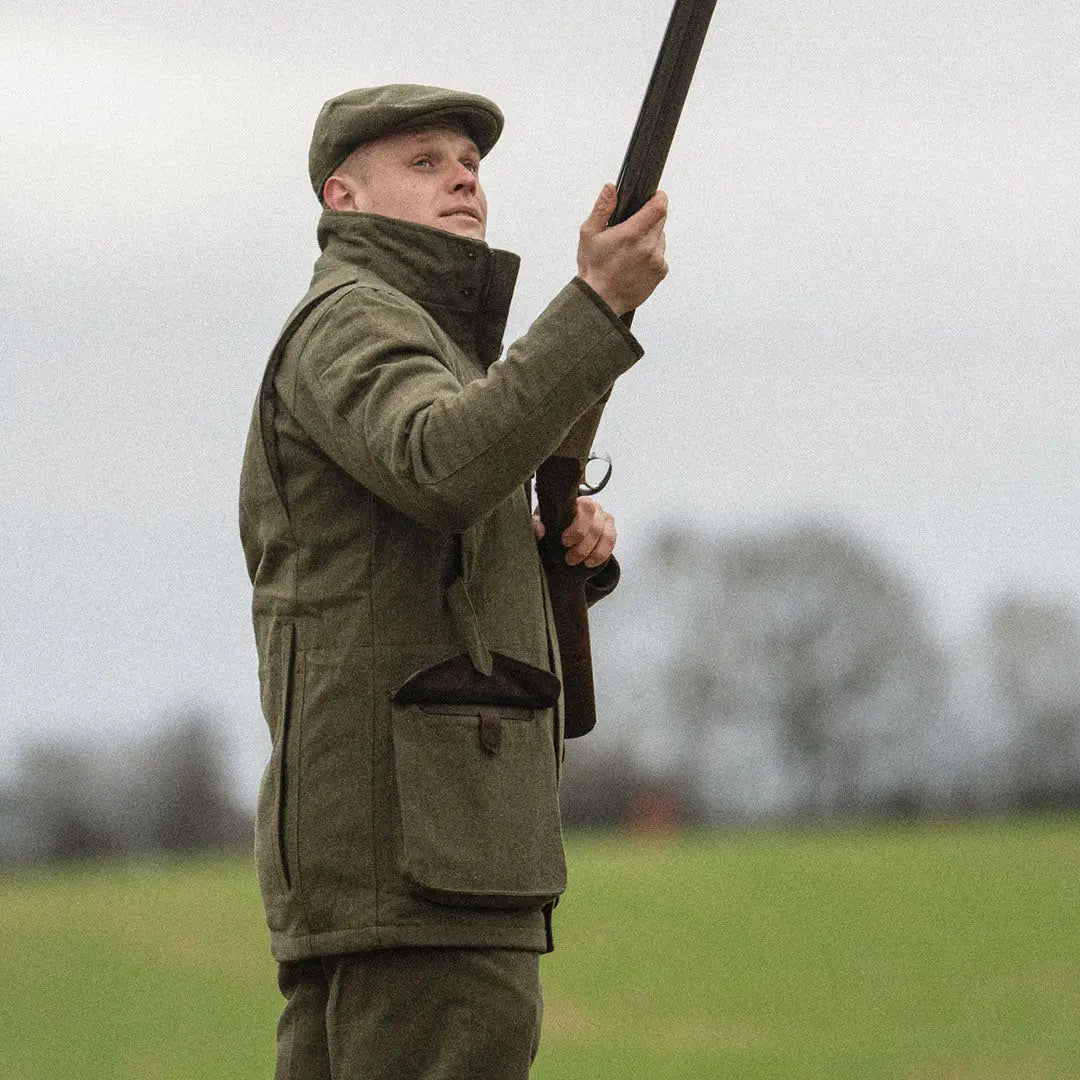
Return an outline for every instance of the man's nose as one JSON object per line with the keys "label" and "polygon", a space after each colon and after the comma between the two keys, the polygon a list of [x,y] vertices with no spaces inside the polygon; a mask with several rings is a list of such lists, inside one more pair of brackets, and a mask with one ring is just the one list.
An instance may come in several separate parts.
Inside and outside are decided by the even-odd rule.
{"label": "man's nose", "polygon": [[465,190],[471,193],[475,192],[477,187],[477,176],[472,170],[462,163],[459,162],[453,175],[454,185],[453,189],[455,192]]}

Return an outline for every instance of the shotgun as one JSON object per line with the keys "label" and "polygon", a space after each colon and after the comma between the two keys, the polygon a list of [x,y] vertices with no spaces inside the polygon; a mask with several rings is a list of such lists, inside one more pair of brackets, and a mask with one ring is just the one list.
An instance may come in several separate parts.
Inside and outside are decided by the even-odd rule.
{"label": "shotgun", "polygon": [[[595,725],[595,705],[585,583],[593,572],[582,565],[568,566],[560,537],[573,519],[577,497],[600,489],[584,483],[584,474],[606,397],[581,416],[557,451],[538,467],[535,483],[540,515],[546,533],[540,545],[558,640],[564,692],[564,730],[569,739],[587,734]],[[714,8],[717,0],[676,0],[619,175],[617,205],[608,225],[615,225],[634,215],[656,192]],[[634,316],[632,310],[621,317],[628,328]]]}

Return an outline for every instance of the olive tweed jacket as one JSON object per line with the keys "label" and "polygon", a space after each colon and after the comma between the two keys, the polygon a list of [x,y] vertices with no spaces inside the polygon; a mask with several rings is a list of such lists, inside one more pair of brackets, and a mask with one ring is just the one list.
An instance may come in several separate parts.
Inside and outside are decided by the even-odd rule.
{"label": "olive tweed jacket", "polygon": [[[569,283],[502,360],[498,358],[518,263],[516,257],[467,238],[374,215],[324,211],[312,287],[279,341],[252,418],[241,478],[241,534],[251,581],[263,708],[273,747],[257,801],[256,862],[275,957],[280,960],[390,946],[488,946],[544,950],[550,943],[550,906],[566,884],[556,792],[562,741],[554,635],[524,484],[576,421],[642,353],[634,338],[582,281]],[[456,659],[484,678],[495,664],[556,687],[549,700],[414,693],[415,678]]]}

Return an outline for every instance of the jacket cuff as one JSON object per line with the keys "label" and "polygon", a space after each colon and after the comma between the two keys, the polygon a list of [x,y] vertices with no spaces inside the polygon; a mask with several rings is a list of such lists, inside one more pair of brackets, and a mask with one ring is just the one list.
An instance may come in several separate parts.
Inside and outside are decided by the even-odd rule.
{"label": "jacket cuff", "polygon": [[602,566],[598,567],[585,583],[585,592],[587,605],[591,607],[595,603],[610,594],[617,586],[621,576],[621,569],[616,558],[612,555]]}
{"label": "jacket cuff", "polygon": [[620,331],[627,343],[635,352],[639,359],[644,353],[643,348],[622,320],[599,294],[581,278],[576,276],[573,280],[573,284],[579,288],[606,316],[613,325]]}

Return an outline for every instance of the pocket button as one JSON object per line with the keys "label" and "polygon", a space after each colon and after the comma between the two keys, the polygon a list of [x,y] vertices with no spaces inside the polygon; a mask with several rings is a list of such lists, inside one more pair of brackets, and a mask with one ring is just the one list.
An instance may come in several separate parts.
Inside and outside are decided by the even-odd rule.
{"label": "pocket button", "polygon": [[501,748],[503,731],[502,722],[498,715],[492,712],[486,711],[480,713],[479,720],[479,736],[481,744],[485,751],[493,755],[498,754]]}

